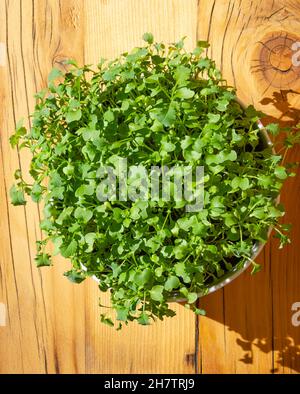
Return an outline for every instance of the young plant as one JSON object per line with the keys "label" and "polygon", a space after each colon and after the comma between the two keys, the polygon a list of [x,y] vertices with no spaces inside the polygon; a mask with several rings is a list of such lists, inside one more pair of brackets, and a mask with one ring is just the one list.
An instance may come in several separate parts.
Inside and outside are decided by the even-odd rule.
{"label": "young plant", "polygon": [[[245,109],[237,102],[234,89],[227,86],[212,60],[204,55],[207,42],[200,42],[192,53],[185,51],[183,41],[166,47],[163,43],[154,43],[152,34],[148,33],[143,36],[147,44],[108,63],[102,60],[95,70],[89,66],[79,67],[71,60],[66,73],[55,69],[50,73],[48,88],[35,96],[37,100],[29,131],[20,123],[10,140],[13,147],[29,149],[32,155],[29,173],[33,180],[31,184],[25,183],[20,168],[15,172],[16,183],[11,190],[11,200],[14,205],[26,204],[24,194],[30,195],[36,203],[42,202],[44,217],[40,225],[46,236],[38,243],[37,266],[51,266],[51,257],[46,246],[50,241],[55,247],[55,252],[71,260],[72,268],[64,274],[73,282],[79,283],[89,276],[96,276],[101,291],[110,291],[112,306],[120,323],[136,320],[145,325],[156,318],[174,315],[167,302],[175,293],[187,299],[187,305],[197,313],[204,313],[195,306],[199,294],[204,294],[210,286],[235,267],[241,267],[252,256],[254,244],[267,242],[269,228],[274,227],[282,247],[288,240],[285,226],[278,222],[285,212],[276,199],[285,179],[293,175],[289,166],[284,164],[282,155],[273,153],[272,148],[263,146],[258,121],[262,115],[251,106]],[[194,170],[198,166],[204,166],[204,208],[196,212],[189,212],[184,208],[191,202],[183,197],[180,201],[164,198],[135,200],[116,198],[99,201],[100,169],[108,166],[117,172],[119,160],[125,158],[129,166],[142,166],[150,171],[153,166],[174,168],[184,165]],[[298,137],[290,130],[284,143],[288,150]],[[267,131],[276,135],[280,130],[277,124],[266,126]],[[114,324],[109,316],[101,313],[101,320],[110,325]],[[259,265],[253,262],[255,271]]]}

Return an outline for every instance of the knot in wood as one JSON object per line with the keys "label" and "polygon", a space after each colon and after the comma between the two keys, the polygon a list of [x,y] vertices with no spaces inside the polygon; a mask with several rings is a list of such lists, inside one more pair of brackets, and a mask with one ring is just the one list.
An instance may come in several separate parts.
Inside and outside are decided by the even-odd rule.
{"label": "knot in wood", "polygon": [[297,82],[300,78],[300,37],[293,36],[292,34],[284,32],[278,32],[267,36],[259,42],[260,46],[259,59],[259,68],[268,85],[281,89],[290,88],[288,89],[293,89],[293,84]]}

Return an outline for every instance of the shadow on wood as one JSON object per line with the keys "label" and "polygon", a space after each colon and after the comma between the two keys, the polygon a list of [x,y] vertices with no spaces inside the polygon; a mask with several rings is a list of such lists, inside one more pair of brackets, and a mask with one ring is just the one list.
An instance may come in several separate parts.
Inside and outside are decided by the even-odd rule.
{"label": "shadow on wood", "polygon": [[279,117],[272,116],[272,113],[266,112],[265,122],[269,123],[276,122],[280,122],[281,126],[292,126],[296,124],[300,121],[300,113],[299,109],[295,107],[290,103],[289,96],[292,95],[300,95],[300,93],[291,89],[287,90],[274,91],[271,97],[267,97],[263,98],[260,102],[262,106],[267,106],[271,105],[274,108],[279,112]]}
{"label": "shadow on wood", "polygon": [[[252,276],[249,270],[223,289],[201,299],[200,306],[207,311],[207,316],[200,319],[200,334],[199,338],[200,346],[200,363],[204,362],[204,369],[213,372],[217,372],[216,367],[212,370],[201,357],[211,350],[217,353],[222,349],[225,353],[221,355],[222,365],[233,363],[228,370],[240,367],[239,361],[247,366],[246,371],[253,372],[252,367],[256,364],[259,373],[261,353],[267,354],[261,367],[265,372],[285,372],[289,369],[293,372],[300,372],[300,328],[292,325],[292,304],[300,301],[299,277],[300,270],[297,246],[300,242],[300,231],[297,219],[300,213],[299,202],[299,196],[300,174],[288,180],[281,196],[281,200],[286,210],[284,222],[292,224],[291,244],[280,250],[278,248],[278,242],[273,235],[256,261],[262,264],[262,271]],[[300,159],[300,147],[295,147],[290,153],[287,160],[294,162]],[[209,319],[221,323],[219,328],[209,323]],[[214,334],[208,333],[212,327]],[[205,338],[203,344],[201,335]]]}

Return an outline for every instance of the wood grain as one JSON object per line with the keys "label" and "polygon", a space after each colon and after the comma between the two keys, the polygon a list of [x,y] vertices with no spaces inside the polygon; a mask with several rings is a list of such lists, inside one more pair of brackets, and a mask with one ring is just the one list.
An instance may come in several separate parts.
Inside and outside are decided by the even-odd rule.
{"label": "wood grain", "polygon": [[[11,0],[0,4],[1,25],[0,42],[4,43],[7,51],[7,61],[0,69],[1,119],[0,209],[3,214],[0,218],[1,237],[0,244],[0,299],[7,307],[8,318],[7,327],[0,327],[0,347],[1,351],[0,372],[53,373],[164,372],[193,373],[196,367],[196,343],[195,316],[181,306],[173,304],[178,316],[149,327],[131,327],[117,333],[99,322],[98,298],[100,294],[96,284],[91,280],[84,285],[74,286],[61,276],[69,264],[61,258],[56,258],[55,265],[52,269],[37,270],[34,263],[35,242],[40,236],[38,224],[41,210],[29,202],[26,207],[13,208],[9,203],[8,190],[13,180],[13,171],[20,165],[28,169],[29,157],[11,150],[7,141],[18,119],[27,116],[34,108],[33,94],[45,86],[51,66],[63,67],[63,60],[70,57],[74,58],[79,62],[97,62],[102,57],[110,58],[127,49],[141,43],[141,35],[148,30],[157,33],[157,38],[168,42],[187,35],[190,48],[196,38],[197,2],[193,0],[186,4],[180,0],[173,1],[107,1]],[[156,14],[148,13],[152,8],[156,10]],[[109,302],[108,297],[103,295],[105,301]]]}
{"label": "wood grain", "polygon": [[[95,304],[95,309],[87,308],[87,319],[89,323],[89,330],[87,334],[87,349],[93,349],[93,353],[88,356],[88,369],[105,373],[140,373],[144,372],[155,373],[193,373],[195,369],[196,352],[195,345],[195,318],[193,314],[179,305],[174,304],[177,315],[174,319],[169,319],[149,327],[134,326],[128,327],[117,333],[108,328],[99,325],[97,317],[100,309]],[[188,47],[192,48],[196,38],[197,2],[146,0],[137,1],[131,0],[117,0],[107,1],[87,0],[85,4],[86,8],[86,25],[85,62],[93,64],[98,63],[101,57],[110,59],[125,51],[129,50],[138,45],[142,45],[142,36],[144,32],[151,31],[157,40],[162,40],[166,42],[173,42],[179,37],[188,36]],[[98,288],[90,286],[88,298],[90,302],[98,298]],[[102,303],[108,303],[108,296],[101,295]]]}
{"label": "wood grain", "polygon": [[[24,207],[13,207],[9,204],[8,191],[13,179],[13,172],[19,165],[26,170],[30,157],[11,150],[8,141],[18,119],[27,117],[34,107],[33,94],[47,84],[47,76],[53,65],[63,67],[63,60],[72,56],[80,63],[97,63],[101,57],[110,59],[134,46],[142,44],[141,35],[150,30],[158,41],[172,42],[186,35],[187,48],[192,49],[198,39],[209,39],[211,46],[207,53],[214,58],[230,84],[236,86],[239,98],[245,104],[252,103],[267,114],[266,122],[278,119],[284,124],[293,124],[299,120],[300,94],[299,69],[291,63],[291,44],[300,37],[300,6],[297,0],[278,1],[238,0],[1,0],[0,5],[0,293],[0,304],[6,307],[6,326],[0,326],[0,373],[255,373],[300,373],[300,329],[291,325],[291,304],[300,300],[298,252],[297,247],[300,241],[300,229],[296,222],[300,216],[298,200],[300,181],[299,176],[289,180],[282,197],[288,213],[285,221],[294,223],[293,244],[280,252],[275,240],[270,241],[258,260],[263,264],[263,271],[254,277],[247,272],[223,290],[202,299],[200,303],[207,311],[207,317],[196,318],[181,305],[173,304],[178,316],[147,328],[133,325],[118,333],[100,323],[98,301],[109,304],[108,296],[100,293],[95,282],[91,280],[77,286],[68,282],[62,274],[70,265],[63,258],[56,258],[54,268],[38,270],[34,265],[35,241],[41,236],[38,225],[42,208],[30,202]],[[299,160],[300,151],[296,148],[289,157],[294,160]]]}
{"label": "wood grain", "polygon": [[[298,176],[289,181],[282,196],[287,212],[286,221],[293,223],[293,244],[282,251],[278,251],[278,245],[272,238],[258,259],[263,265],[263,271],[252,278],[248,271],[222,291],[205,298],[201,302],[208,312],[208,317],[200,318],[200,345],[199,363],[203,373],[300,373],[300,330],[291,324],[291,305],[300,299],[299,276],[299,257],[298,246],[299,240],[298,207],[296,203],[300,185]],[[268,115],[264,122],[278,120],[283,124],[296,124],[300,118],[300,68],[293,66],[291,46],[296,40],[300,41],[300,27],[299,23],[300,7],[298,1],[248,1],[204,0],[200,2],[198,18],[198,39],[209,39],[211,46],[207,53],[213,57],[228,83],[236,87],[239,99],[245,104],[253,104]],[[296,147],[289,158],[293,161],[299,161],[300,151]]]}
{"label": "wood grain", "polygon": [[[69,1],[67,6],[57,1],[33,2],[27,1],[1,1],[1,40],[5,45],[7,54],[5,65],[0,68],[1,76],[0,85],[2,105],[1,125],[1,231],[2,229],[0,252],[2,277],[1,286],[3,301],[7,305],[8,317],[8,325],[0,330],[0,345],[2,354],[0,368],[1,372],[43,373],[64,370],[76,372],[76,362],[85,363],[81,354],[77,361],[73,359],[74,343],[80,340],[82,335],[76,335],[79,324],[84,322],[81,307],[84,298],[79,288],[75,294],[74,288],[61,279],[62,268],[58,265],[51,271],[37,270],[34,263],[35,241],[40,238],[39,226],[40,210],[33,204],[29,202],[25,208],[21,207],[15,209],[8,203],[7,192],[13,181],[14,168],[28,168],[29,159],[28,155],[11,150],[8,143],[8,137],[13,131],[17,120],[28,117],[34,106],[33,94],[45,85],[49,69],[66,56],[80,56],[82,52],[81,33],[71,22],[71,10],[80,4],[76,1]],[[65,352],[71,354],[73,358],[59,357]],[[79,314],[78,319],[71,318],[77,310]],[[72,46],[68,40],[71,33],[73,37]],[[71,311],[68,316],[65,311]],[[75,42],[78,35],[79,41]]]}

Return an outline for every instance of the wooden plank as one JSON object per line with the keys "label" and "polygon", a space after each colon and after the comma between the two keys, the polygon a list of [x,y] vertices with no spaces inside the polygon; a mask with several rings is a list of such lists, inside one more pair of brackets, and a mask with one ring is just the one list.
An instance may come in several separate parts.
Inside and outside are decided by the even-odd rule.
{"label": "wooden plank", "polygon": [[[157,33],[157,39],[171,42],[187,34],[189,46],[196,38],[196,1],[192,0],[187,4],[179,0],[166,2],[144,1],[138,3],[133,1],[115,2],[70,1],[64,2],[57,0],[33,2],[12,0],[8,3],[1,2],[1,37],[0,42],[4,42],[8,57],[5,65],[1,56],[1,79],[0,86],[2,109],[12,109],[1,113],[1,170],[0,174],[1,212],[0,224],[2,232],[0,251],[1,273],[0,302],[4,302],[8,311],[8,325],[0,328],[0,347],[9,346],[11,351],[0,360],[0,372],[49,372],[64,373],[89,372],[193,372],[195,368],[195,317],[178,305],[173,305],[179,316],[148,328],[131,327],[118,334],[100,324],[98,302],[99,293],[96,284],[91,281],[84,286],[75,286],[67,282],[61,275],[69,264],[57,257],[53,268],[40,271],[34,267],[35,240],[41,236],[38,227],[40,213],[34,204],[28,203],[25,209],[11,207],[7,197],[8,189],[13,180],[13,171],[19,164],[26,169],[31,157],[11,151],[7,140],[15,126],[16,120],[32,111],[34,103],[32,95],[46,84],[46,77],[53,65],[61,66],[64,58],[73,57],[82,63],[84,46],[87,62],[97,62],[100,56],[110,57],[141,42],[141,34],[147,30]],[[83,4],[86,9],[87,35],[83,36]],[[119,39],[115,39],[115,29],[119,30]],[[152,8],[157,10],[158,14],[148,13]],[[131,17],[133,24],[128,28],[127,22]]]}
{"label": "wooden plank", "polygon": [[[292,325],[292,315],[296,312],[292,310],[292,305],[296,302],[300,302],[300,291],[299,280],[300,276],[299,257],[299,250],[300,234],[299,219],[300,215],[299,206],[299,195],[300,175],[298,170],[297,177],[290,179],[285,188],[281,198],[282,202],[285,206],[287,213],[284,222],[292,224],[292,244],[282,250],[278,250],[278,246],[277,242],[272,242],[272,247],[271,251],[272,257],[272,261],[271,272],[273,284],[274,322],[274,338],[273,342],[274,350],[274,371],[280,373],[300,373],[300,327]],[[300,150],[298,146],[288,155],[288,160],[293,161],[300,161]]]}
{"label": "wooden plank", "polygon": [[[8,190],[13,181],[13,172],[17,167],[28,168],[29,155],[12,151],[8,143],[8,139],[14,129],[17,120],[28,115],[34,108],[33,94],[45,85],[48,73],[52,66],[66,57],[75,56],[80,59],[82,48],[80,29],[77,24],[80,14],[81,1],[71,1],[64,3],[56,0],[33,2],[29,0],[21,1],[14,0],[0,3],[1,33],[0,42],[4,43],[6,52],[5,62],[2,61],[0,84],[2,110],[1,117],[1,208],[0,220],[2,233],[0,242],[1,284],[1,293],[8,310],[8,321],[6,327],[0,328],[0,349],[11,349],[1,357],[0,372],[38,373],[59,371],[68,372],[84,371],[84,323],[81,315],[83,303],[83,295],[78,289],[76,295],[72,285],[61,279],[62,267],[57,266],[51,270],[37,270],[34,263],[35,242],[40,236],[38,224],[40,214],[35,204],[29,202],[25,208],[21,207],[16,208],[11,206],[7,197]],[[81,352],[80,358],[74,346],[77,338]]]}
{"label": "wooden plank", "polygon": [[106,58],[114,58],[124,51],[143,44],[142,35],[148,31],[152,32],[156,41],[173,42],[178,41],[181,37],[186,37],[186,46],[191,49],[195,48],[197,29],[197,0],[137,0],[87,0],[85,3],[87,24],[86,25],[86,32],[85,55],[87,60],[98,61],[101,57]]}
{"label": "wooden plank", "polygon": [[[99,308],[95,301],[99,296],[97,287],[90,285],[87,303],[94,305],[94,309],[87,308],[87,324],[90,329],[86,332],[87,344],[87,371],[109,373],[193,373],[195,369],[195,316],[180,305],[173,304],[178,316],[148,327],[134,325],[124,328],[121,332],[116,332],[109,328],[104,327],[98,323]],[[85,62],[94,64],[98,62],[101,57],[110,59],[125,51],[143,43],[141,39],[144,32],[149,31],[153,33],[156,40],[161,40],[165,42],[173,42],[184,36],[188,36],[187,45],[191,48],[195,45],[196,31],[197,1],[166,0],[162,2],[158,0],[125,0],[121,1],[113,0],[105,1],[85,0],[86,16]],[[108,302],[108,296],[101,296],[102,302]]]}
{"label": "wooden plank", "polygon": [[[288,372],[299,371],[299,329],[291,326],[291,304],[300,299],[299,290],[296,284],[299,279],[299,270],[297,266],[297,242],[299,238],[299,232],[297,224],[296,197],[299,181],[298,177],[290,181],[283,196],[288,212],[287,220],[294,222],[293,245],[281,252],[277,250],[277,245],[271,240],[258,260],[263,264],[263,271],[253,278],[247,272],[221,292],[203,299],[202,303],[208,311],[208,318],[200,318],[200,347],[201,352],[199,360],[203,373],[255,373]],[[277,1],[267,2],[243,0],[239,2],[220,0],[209,1],[205,0],[200,2],[198,18],[198,39],[210,40],[211,46],[207,53],[213,57],[228,83],[236,87],[239,99],[245,104],[253,104],[268,115],[268,121],[279,119],[282,124],[295,124],[299,119],[300,102],[299,97],[300,70],[291,64],[292,58],[291,44],[300,36],[299,15],[300,11],[299,2],[293,1]],[[297,159],[297,150],[292,156]]]}
{"label": "wooden plank", "polygon": [[268,248],[266,247],[265,251],[255,260],[263,265],[262,271],[253,277],[248,270],[238,278],[222,290],[206,297],[201,300],[201,305],[207,312],[207,316],[200,318],[199,355],[199,363],[202,373],[269,373],[273,370],[272,337],[272,311],[271,284],[269,272],[270,267],[267,260]]}
{"label": "wooden plank", "polygon": [[[187,46],[192,49],[196,39],[209,39],[212,45],[208,52],[214,58],[229,82],[237,87],[238,95],[243,103],[252,103],[267,113],[270,120],[279,118],[283,124],[299,121],[300,87],[298,69],[290,65],[291,43],[300,38],[300,5],[296,0],[266,2],[242,0],[238,2],[223,0],[185,0],[121,0],[71,0],[67,2],[56,0],[29,1],[31,0],[0,2],[0,138],[0,303],[6,305],[6,326],[0,326],[0,372],[109,373],[191,373],[195,371],[205,373],[300,372],[300,329],[291,324],[292,304],[300,301],[298,255],[296,244],[300,241],[298,202],[299,175],[289,181],[281,198],[289,211],[285,221],[294,223],[293,244],[283,251],[278,251],[276,242],[270,242],[258,260],[263,263],[263,271],[254,277],[247,272],[223,290],[204,298],[201,303],[208,313],[195,324],[195,316],[180,305],[174,305],[178,317],[147,327],[131,326],[118,333],[99,323],[98,288],[92,280],[81,286],[72,285],[61,275],[69,264],[59,257],[54,267],[48,270],[37,270],[34,265],[35,240],[41,236],[38,227],[40,212],[33,203],[17,208],[11,206],[7,197],[14,170],[19,164],[26,169],[30,157],[10,150],[8,139],[17,120],[33,110],[33,94],[46,84],[46,76],[53,65],[61,66],[66,57],[75,57],[79,62],[96,63],[102,57],[109,58],[142,43],[141,36],[146,31],[153,32],[156,39],[170,42],[187,35]],[[299,161],[299,149],[295,149],[289,157]],[[101,295],[105,303],[109,297]]]}

